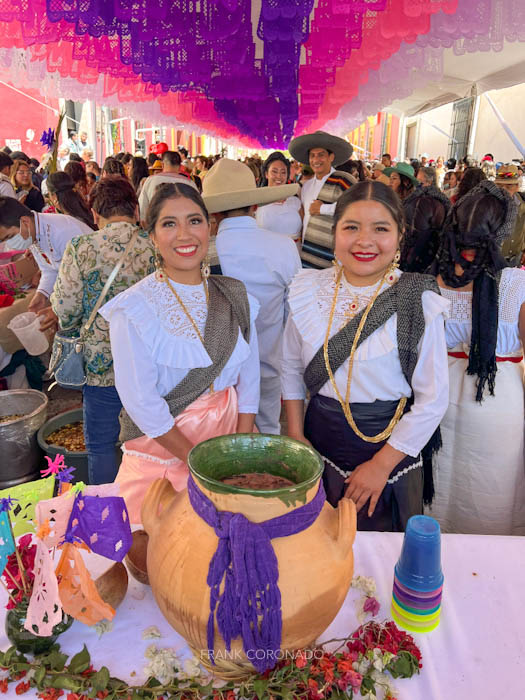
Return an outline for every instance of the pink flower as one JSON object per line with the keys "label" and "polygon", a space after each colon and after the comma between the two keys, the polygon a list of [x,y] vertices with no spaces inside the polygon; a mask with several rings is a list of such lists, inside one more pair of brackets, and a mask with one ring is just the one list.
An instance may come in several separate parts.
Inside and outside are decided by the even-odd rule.
{"label": "pink flower", "polygon": [[373,616],[377,615],[380,609],[380,605],[375,597],[367,597],[363,607],[364,612],[369,612]]}
{"label": "pink flower", "polygon": [[346,672],[343,676],[344,680],[351,686],[352,690],[356,693],[360,690],[362,682],[362,675],[352,670]]}
{"label": "pink flower", "polygon": [[46,477],[52,475],[58,475],[60,470],[64,468],[64,455],[58,453],[52,461],[50,457],[44,456],[48,463],[48,468],[41,471],[41,476]]}

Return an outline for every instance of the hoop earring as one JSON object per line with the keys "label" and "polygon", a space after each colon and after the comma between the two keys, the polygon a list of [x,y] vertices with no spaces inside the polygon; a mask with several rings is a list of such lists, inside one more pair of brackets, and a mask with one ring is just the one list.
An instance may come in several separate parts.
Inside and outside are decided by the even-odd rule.
{"label": "hoop earring", "polygon": [[201,274],[204,282],[208,282],[207,281],[210,276],[211,272],[210,264],[210,260],[208,255],[206,255],[201,264]]}
{"label": "hoop earring", "polygon": [[165,274],[163,270],[163,259],[159,252],[157,247],[155,245],[154,253],[155,277],[159,281],[165,281]]}

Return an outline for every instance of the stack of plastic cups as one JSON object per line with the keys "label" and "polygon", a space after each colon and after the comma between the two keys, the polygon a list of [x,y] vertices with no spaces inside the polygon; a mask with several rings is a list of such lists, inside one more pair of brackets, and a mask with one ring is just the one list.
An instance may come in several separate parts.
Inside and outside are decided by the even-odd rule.
{"label": "stack of plastic cups", "polygon": [[431,631],[439,625],[441,609],[442,588],[444,579],[441,567],[441,536],[439,523],[431,517],[419,515],[410,518],[407,524],[401,555],[395,567],[391,613],[395,622],[407,631],[422,633]]}

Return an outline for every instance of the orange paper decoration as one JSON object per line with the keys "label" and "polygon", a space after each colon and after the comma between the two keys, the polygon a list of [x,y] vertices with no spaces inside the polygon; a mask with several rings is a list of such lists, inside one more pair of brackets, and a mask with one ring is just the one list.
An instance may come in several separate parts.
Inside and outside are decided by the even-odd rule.
{"label": "orange paper decoration", "polygon": [[94,582],[87,569],[78,548],[74,544],[64,543],[62,553],[56,572],[58,581],[60,598],[63,610],[68,614],[87,625],[93,625],[104,619],[111,620],[115,614],[115,610],[101,599]]}

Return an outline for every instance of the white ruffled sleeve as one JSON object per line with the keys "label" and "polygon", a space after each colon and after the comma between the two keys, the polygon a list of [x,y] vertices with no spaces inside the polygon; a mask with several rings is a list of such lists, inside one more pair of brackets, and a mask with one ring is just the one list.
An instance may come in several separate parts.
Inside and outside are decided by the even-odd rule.
{"label": "white ruffled sleeve", "polygon": [[414,401],[410,409],[401,419],[394,429],[388,442],[394,448],[415,458],[427,443],[440,423],[448,407],[449,397],[449,378],[447,349],[445,335],[445,319],[448,314],[449,302],[441,296],[431,291],[425,291],[422,296],[423,309],[425,321],[425,331],[420,341],[418,359],[412,378]]}
{"label": "white ruffled sleeve", "polygon": [[281,367],[281,383],[282,395],[284,400],[304,400],[306,397],[306,390],[303,377],[305,368],[302,356],[302,340],[295,324],[292,316],[289,316],[286,323],[283,339]]}
{"label": "white ruffled sleeve", "polygon": [[110,338],[115,374],[115,385],[123,405],[133,421],[146,436],[155,438],[168,432],[173,426],[175,421],[165,400],[161,397],[157,388],[158,378],[158,369],[150,350],[144,342],[135,325],[121,307],[113,310],[108,319],[110,323]]}
{"label": "white ruffled sleeve", "polygon": [[257,333],[255,323],[260,306],[257,300],[252,296],[248,294],[250,309],[250,340],[249,344],[250,354],[244,361],[241,366],[238,379],[236,386],[238,397],[238,413],[257,414],[259,410],[260,390],[260,366]]}
{"label": "white ruffled sleeve", "polygon": [[322,325],[319,321],[316,298],[316,291],[319,286],[325,283],[332,273],[330,269],[324,270],[300,269],[292,280],[289,290],[288,300],[290,312],[284,329],[281,369],[281,384],[283,399],[288,400],[300,400],[306,398],[306,388],[304,382],[304,371],[306,367],[307,346],[311,348],[321,347],[323,340]]}

